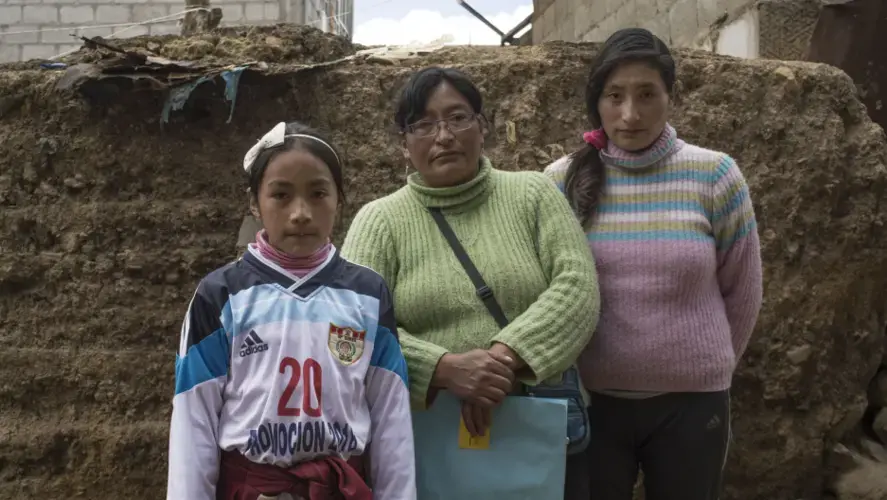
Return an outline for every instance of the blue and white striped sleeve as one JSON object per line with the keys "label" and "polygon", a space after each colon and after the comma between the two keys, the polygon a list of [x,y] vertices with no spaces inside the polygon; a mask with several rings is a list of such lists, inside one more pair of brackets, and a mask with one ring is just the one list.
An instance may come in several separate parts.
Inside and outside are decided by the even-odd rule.
{"label": "blue and white striped sleeve", "polygon": [[212,298],[221,294],[212,292],[206,282],[201,282],[190,304],[183,322],[175,366],[175,390],[169,439],[169,458],[167,500],[214,500],[216,496],[216,486],[219,474],[220,450],[218,444],[220,415],[223,403],[223,393],[230,365],[230,341],[223,325],[221,300]]}
{"label": "blue and white striped sleeve", "polygon": [[367,377],[367,397],[371,420],[371,438],[369,450],[371,467],[371,481],[374,497],[386,500],[416,500],[415,459],[407,365],[399,344],[391,296],[387,286],[383,286],[380,302],[379,320]]}

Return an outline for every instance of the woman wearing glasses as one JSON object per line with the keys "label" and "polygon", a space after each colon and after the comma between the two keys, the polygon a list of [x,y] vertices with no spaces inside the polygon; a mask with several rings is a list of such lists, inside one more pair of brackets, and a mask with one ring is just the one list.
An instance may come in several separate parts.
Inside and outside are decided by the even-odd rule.
{"label": "woman wearing glasses", "polygon": [[[585,237],[564,197],[542,173],[498,171],[484,154],[484,139],[487,123],[482,113],[482,98],[476,86],[459,70],[431,67],[415,73],[403,88],[394,118],[401,133],[404,158],[417,171],[408,177],[407,185],[392,194],[364,205],[353,221],[342,250],[346,258],[380,272],[393,292],[401,343],[408,367],[412,405],[417,409],[429,407],[438,391],[448,391],[462,401],[462,413],[468,431],[477,436],[489,426],[490,409],[500,404],[519,382],[532,385],[562,374],[577,358],[593,333],[600,312],[596,272]],[[439,210],[499,303],[509,324],[502,329],[476,293],[475,287],[434,220],[433,211]]]}

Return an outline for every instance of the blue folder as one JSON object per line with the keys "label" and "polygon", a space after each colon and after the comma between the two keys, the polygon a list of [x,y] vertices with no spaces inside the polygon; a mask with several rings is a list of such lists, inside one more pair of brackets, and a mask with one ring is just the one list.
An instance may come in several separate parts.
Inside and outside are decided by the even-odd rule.
{"label": "blue folder", "polygon": [[416,456],[418,500],[563,500],[566,463],[567,405],[565,400],[508,396],[503,403],[493,411],[489,448],[484,450],[464,449],[459,447],[460,401],[448,392],[442,390],[430,409],[412,412]]}

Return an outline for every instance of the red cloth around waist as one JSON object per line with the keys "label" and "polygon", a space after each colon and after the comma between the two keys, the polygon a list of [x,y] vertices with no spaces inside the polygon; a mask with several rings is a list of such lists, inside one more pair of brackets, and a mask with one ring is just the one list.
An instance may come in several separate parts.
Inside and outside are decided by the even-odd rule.
{"label": "red cloth around waist", "polygon": [[297,498],[301,497],[308,500],[372,500],[372,492],[357,469],[350,463],[361,464],[360,457],[348,462],[338,457],[322,457],[287,468],[252,462],[237,451],[222,451],[219,480],[217,488],[217,500],[256,500],[260,494],[271,496],[286,492]]}

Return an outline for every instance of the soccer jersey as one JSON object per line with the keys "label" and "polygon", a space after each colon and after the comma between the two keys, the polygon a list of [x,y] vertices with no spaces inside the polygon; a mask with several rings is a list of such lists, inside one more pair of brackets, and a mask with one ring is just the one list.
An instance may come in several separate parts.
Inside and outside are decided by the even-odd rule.
{"label": "soccer jersey", "polygon": [[406,365],[398,342],[390,292],[381,277],[371,270],[345,261],[334,249],[324,264],[303,278],[297,278],[250,248],[240,259],[207,275],[200,283],[185,315],[176,362],[176,378],[169,446],[168,500],[215,500],[221,450],[236,450],[254,462],[286,467],[321,456],[335,455],[344,459],[370,451],[370,481],[376,498],[383,500],[416,499],[414,453]]}

